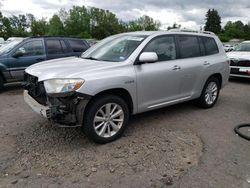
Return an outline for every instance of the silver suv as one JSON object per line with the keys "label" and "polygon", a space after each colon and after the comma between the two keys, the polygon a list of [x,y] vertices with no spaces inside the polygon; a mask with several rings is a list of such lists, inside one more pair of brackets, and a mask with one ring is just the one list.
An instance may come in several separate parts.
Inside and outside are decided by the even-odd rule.
{"label": "silver suv", "polygon": [[124,33],[109,37],[92,47],[79,57],[71,57],[47,61],[30,66],[26,69],[24,99],[34,111],[47,118],[55,125],[72,127],[81,125],[85,133],[89,138],[98,143],[106,143],[114,140],[121,136],[127,125],[130,115],[136,114],[160,108],[190,100],[195,100],[202,108],[210,108],[215,104],[218,98],[220,90],[227,82],[229,77],[229,62],[222,45],[218,38],[213,33],[207,32],[190,32],[176,30],[164,32],[142,32]]}

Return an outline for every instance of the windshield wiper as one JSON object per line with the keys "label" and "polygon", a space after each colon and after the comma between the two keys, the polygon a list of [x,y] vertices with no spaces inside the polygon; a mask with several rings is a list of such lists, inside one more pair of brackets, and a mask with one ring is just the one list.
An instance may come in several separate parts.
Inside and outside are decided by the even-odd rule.
{"label": "windshield wiper", "polygon": [[84,59],[95,60],[99,61],[99,59],[92,57],[81,57]]}

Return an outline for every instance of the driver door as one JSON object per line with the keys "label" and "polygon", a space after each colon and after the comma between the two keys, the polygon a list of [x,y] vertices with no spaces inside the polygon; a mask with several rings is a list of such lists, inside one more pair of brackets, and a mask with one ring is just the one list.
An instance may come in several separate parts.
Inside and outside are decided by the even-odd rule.
{"label": "driver door", "polygon": [[24,72],[24,71],[27,67],[31,65],[45,60],[46,58],[43,42],[42,40],[31,40],[33,41],[28,41],[20,45],[11,55],[9,59],[9,68],[11,75],[14,80],[23,80]]}
{"label": "driver door", "polygon": [[141,112],[165,106],[169,103],[172,102],[180,97],[181,75],[181,70],[179,66],[181,60],[177,60],[176,57],[177,56],[176,51],[175,37],[172,35],[163,36],[157,37],[151,40],[144,49],[143,52],[155,52],[158,56],[158,61],[153,63],[147,63],[140,65],[136,65],[135,69],[137,77],[137,86],[138,108],[139,112]]}

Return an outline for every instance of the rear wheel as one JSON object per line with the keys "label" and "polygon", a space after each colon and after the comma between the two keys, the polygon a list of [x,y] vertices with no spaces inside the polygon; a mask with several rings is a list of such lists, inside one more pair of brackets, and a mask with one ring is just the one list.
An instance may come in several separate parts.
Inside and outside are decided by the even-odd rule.
{"label": "rear wheel", "polygon": [[203,89],[201,96],[197,99],[197,103],[200,107],[205,108],[209,108],[213,107],[216,103],[219,96],[220,88],[220,83],[218,79],[214,77],[208,79]]}
{"label": "rear wheel", "polygon": [[113,95],[105,95],[107,96],[102,96],[95,99],[89,103],[84,116],[84,121],[83,128],[86,136],[92,140],[97,143],[101,143],[102,144],[110,142],[120,137],[124,131],[126,127],[127,123],[129,119],[129,110],[127,105],[125,101],[121,98],[117,96]]}

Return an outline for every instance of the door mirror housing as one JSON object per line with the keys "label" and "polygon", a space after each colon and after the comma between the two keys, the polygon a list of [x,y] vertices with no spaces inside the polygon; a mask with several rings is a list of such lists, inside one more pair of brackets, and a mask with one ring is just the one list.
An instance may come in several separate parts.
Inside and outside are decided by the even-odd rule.
{"label": "door mirror housing", "polygon": [[13,55],[14,58],[18,58],[24,55],[24,53],[20,51],[16,51]]}
{"label": "door mirror housing", "polygon": [[158,61],[158,55],[154,52],[143,52],[139,57],[139,62],[142,63],[152,63]]}

